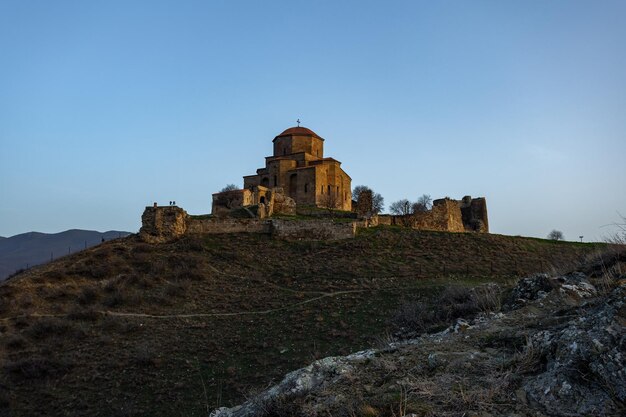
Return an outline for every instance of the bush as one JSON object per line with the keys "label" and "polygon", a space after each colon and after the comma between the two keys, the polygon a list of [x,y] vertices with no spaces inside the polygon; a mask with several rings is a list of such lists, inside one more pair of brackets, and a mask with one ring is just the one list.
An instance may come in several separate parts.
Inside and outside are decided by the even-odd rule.
{"label": "bush", "polygon": [[34,379],[38,380],[54,374],[61,374],[67,372],[71,366],[68,362],[62,361],[56,361],[41,357],[29,357],[31,358],[19,359],[20,360],[6,362],[4,366],[4,371],[9,374],[15,377],[20,377],[26,379]]}
{"label": "bush", "polygon": [[94,303],[98,297],[98,293],[95,288],[91,287],[92,286],[87,286],[82,289],[77,298],[78,303],[81,305],[89,305]]}
{"label": "bush", "polygon": [[421,302],[409,302],[401,305],[392,318],[392,323],[400,328],[414,330],[421,333],[427,331],[432,326],[440,322],[440,321],[433,307]]}
{"label": "bush", "polygon": [[436,327],[449,325],[454,320],[458,318],[471,318],[480,312],[494,312],[500,310],[502,294],[499,287],[493,284],[472,288],[457,286],[451,286],[446,288],[436,297],[429,302],[415,301],[402,304],[396,311],[391,321],[392,325],[400,329],[421,332],[428,331]]}
{"label": "bush", "polygon": [[116,289],[108,294],[102,301],[102,304],[107,307],[115,307],[123,305],[126,301],[124,296],[120,291]]}
{"label": "bush", "polygon": [[74,337],[75,336],[82,332],[71,324],[73,323],[54,317],[45,317],[38,320],[29,327],[24,330],[24,334],[29,337],[36,340],[41,340],[55,336],[65,336],[71,333]]}
{"label": "bush", "polygon": [[91,308],[81,308],[75,307],[69,312],[67,317],[72,320],[89,321],[93,322],[97,321],[101,314],[95,310]]}
{"label": "bush", "polygon": [[457,286],[452,286],[446,288],[440,295],[436,304],[441,309],[439,314],[442,319],[448,322],[457,318],[468,317],[478,312],[479,310],[470,288]]}
{"label": "bush", "polygon": [[6,338],[5,345],[8,349],[14,350],[18,350],[24,348],[26,344],[26,339],[22,336],[18,334],[13,334]]}

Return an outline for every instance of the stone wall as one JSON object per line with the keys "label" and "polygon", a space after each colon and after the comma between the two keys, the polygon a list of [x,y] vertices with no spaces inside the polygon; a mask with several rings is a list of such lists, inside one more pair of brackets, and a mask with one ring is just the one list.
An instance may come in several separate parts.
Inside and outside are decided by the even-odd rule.
{"label": "stone wall", "polygon": [[145,241],[151,243],[163,243],[176,240],[187,234],[219,234],[246,233],[267,234],[277,239],[296,240],[335,240],[355,237],[357,222],[353,221],[334,222],[330,219],[310,220],[293,220],[273,219],[190,216],[180,207],[146,207],[142,217],[142,227],[140,231],[140,237]]}
{"label": "stone wall", "polygon": [[271,219],[272,237],[288,240],[336,240],[352,238],[356,235],[356,222],[334,222],[330,220],[308,220],[304,221]]}
{"label": "stone wall", "polygon": [[217,218],[211,217],[212,218],[195,219],[192,217],[187,217],[187,233],[192,234],[208,234],[231,233],[253,233],[268,234],[272,231],[268,220],[256,219]]}

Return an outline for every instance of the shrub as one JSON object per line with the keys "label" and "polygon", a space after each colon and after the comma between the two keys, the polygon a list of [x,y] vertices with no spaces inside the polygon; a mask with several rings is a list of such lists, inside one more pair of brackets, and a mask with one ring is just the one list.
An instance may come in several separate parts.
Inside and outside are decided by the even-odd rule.
{"label": "shrub", "polygon": [[399,328],[409,329],[421,332],[427,331],[432,326],[440,322],[433,307],[421,302],[409,302],[401,305],[392,318],[392,323]]}
{"label": "shrub", "polygon": [[26,343],[26,339],[22,336],[18,334],[15,334],[8,336],[5,342],[5,345],[8,349],[15,350],[21,349],[25,347]]}
{"label": "shrub", "polygon": [[71,310],[70,310],[67,317],[72,320],[89,321],[93,322],[98,320],[101,314],[95,310],[91,308],[86,308],[88,309],[75,307]]}
{"label": "shrub", "polygon": [[156,357],[154,352],[147,344],[143,344],[138,346],[131,358],[134,363],[141,366],[149,366],[154,365],[156,361]]}
{"label": "shrub", "polygon": [[51,270],[44,273],[44,276],[49,279],[52,280],[60,280],[64,278],[66,276],[65,275],[62,271],[58,270],[54,269],[56,270]]}
{"label": "shrub", "polygon": [[87,286],[82,289],[77,298],[78,303],[81,305],[89,305],[94,303],[98,297],[98,293],[95,288],[91,287],[92,286]]}
{"label": "shrub", "polygon": [[123,305],[126,301],[124,296],[120,291],[116,289],[105,296],[106,297],[102,300],[102,304],[107,307],[115,307]]}
{"label": "shrub", "polygon": [[436,304],[440,309],[440,317],[448,321],[462,317],[468,317],[478,312],[479,310],[470,288],[457,286],[449,286],[440,295]]}
{"label": "shrub", "polygon": [[494,284],[487,284],[476,287],[472,290],[472,296],[479,311],[484,312],[495,312],[500,311],[502,303],[502,293],[500,287]]}
{"label": "shrub", "polygon": [[55,317],[45,317],[40,319],[24,330],[24,334],[33,339],[40,340],[55,336],[64,336],[70,333],[76,335],[81,332],[73,326],[72,323]]}
{"label": "shrub", "polygon": [[70,362],[62,361],[57,361],[41,357],[30,357],[13,361],[9,361],[4,364],[4,371],[9,374],[15,377],[20,377],[26,379],[41,379],[54,374],[61,374],[67,372],[71,366]]}

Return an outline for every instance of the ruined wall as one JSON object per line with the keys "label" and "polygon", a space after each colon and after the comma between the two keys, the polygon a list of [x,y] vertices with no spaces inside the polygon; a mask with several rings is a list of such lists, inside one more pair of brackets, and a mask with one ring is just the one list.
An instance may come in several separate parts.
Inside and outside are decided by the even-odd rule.
{"label": "ruined wall", "polygon": [[340,222],[336,223],[329,220],[310,220],[304,221],[271,219],[272,231],[272,237],[287,240],[336,240],[352,238],[356,235],[356,222]]}
{"label": "ruined wall", "polygon": [[374,216],[369,224],[370,226],[381,225],[394,225],[414,228],[420,230],[444,231],[453,232],[464,232],[468,231],[481,232],[488,232],[488,224],[485,198],[471,199],[471,197],[464,197],[463,201],[459,201],[448,198],[434,200],[432,210],[425,211],[403,216],[397,215],[384,215]]}
{"label": "ruined wall", "polygon": [[217,215],[227,214],[232,209],[248,206],[253,204],[253,197],[252,192],[248,189],[241,190],[237,190],[215,193],[212,196],[212,214]]}
{"label": "ruined wall", "polygon": [[448,198],[433,200],[433,206],[431,210],[424,212],[415,213],[415,220],[412,227],[424,230],[440,230],[454,232],[464,232],[465,228],[460,207],[459,202]]}
{"label": "ruined wall", "polygon": [[488,233],[489,229],[488,216],[487,212],[486,199],[481,197],[472,199],[470,196],[465,196],[461,202],[461,207],[463,222],[467,231],[472,231]]}
{"label": "ruined wall", "polygon": [[203,219],[195,219],[190,216],[187,220],[187,233],[192,234],[208,234],[231,233],[254,233],[269,234],[271,230],[268,220],[256,219],[213,218]]}
{"label": "ruined wall", "polygon": [[154,207],[146,207],[142,216],[142,225],[139,234],[144,241],[152,243],[160,243],[176,239],[184,235],[187,231],[187,226],[186,222],[187,214],[183,209],[175,206],[165,206],[157,207],[156,202]]}

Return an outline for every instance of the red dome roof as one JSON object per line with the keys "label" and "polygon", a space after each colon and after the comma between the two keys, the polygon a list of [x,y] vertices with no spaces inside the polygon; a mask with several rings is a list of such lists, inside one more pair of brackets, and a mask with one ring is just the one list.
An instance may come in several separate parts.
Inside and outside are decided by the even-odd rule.
{"label": "red dome roof", "polygon": [[319,138],[320,137],[316,133],[309,129],[304,127],[299,126],[297,127],[292,127],[287,129],[277,136],[277,137],[284,136],[288,136],[292,135],[297,136],[314,136]]}

